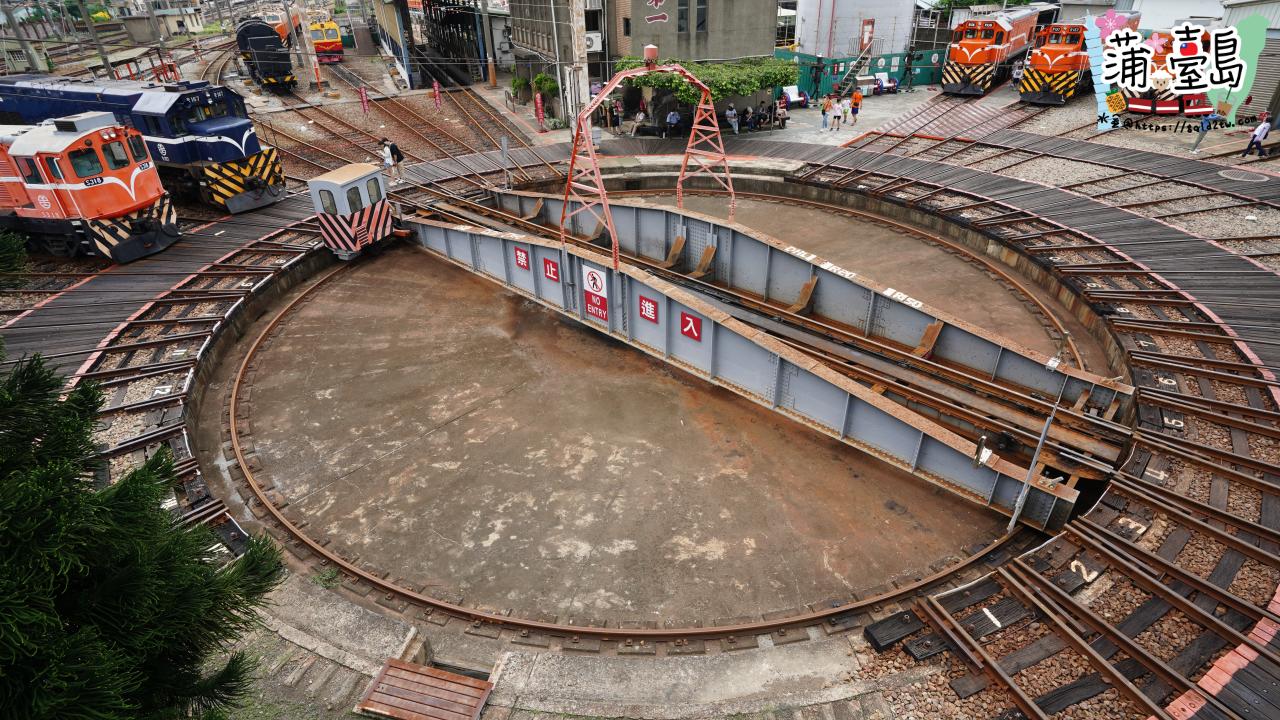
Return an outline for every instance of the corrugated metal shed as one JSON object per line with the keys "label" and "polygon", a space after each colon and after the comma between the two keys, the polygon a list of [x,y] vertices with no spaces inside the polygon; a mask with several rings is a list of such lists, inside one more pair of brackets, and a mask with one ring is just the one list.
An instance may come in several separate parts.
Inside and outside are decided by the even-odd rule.
{"label": "corrugated metal shed", "polygon": [[1255,115],[1264,110],[1268,110],[1274,115],[1280,112],[1280,0],[1228,0],[1224,3],[1223,26],[1232,26],[1253,15],[1262,15],[1268,19],[1268,38],[1259,59],[1257,71],[1250,93],[1252,101],[1240,107],[1241,115]]}

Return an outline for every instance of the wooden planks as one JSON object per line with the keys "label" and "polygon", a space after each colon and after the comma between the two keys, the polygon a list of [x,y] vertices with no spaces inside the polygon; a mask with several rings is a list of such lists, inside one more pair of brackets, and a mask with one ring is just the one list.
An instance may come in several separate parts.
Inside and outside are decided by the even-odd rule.
{"label": "wooden planks", "polygon": [[477,720],[493,687],[492,683],[425,666],[389,658],[376,678],[355,708],[356,712],[399,720]]}

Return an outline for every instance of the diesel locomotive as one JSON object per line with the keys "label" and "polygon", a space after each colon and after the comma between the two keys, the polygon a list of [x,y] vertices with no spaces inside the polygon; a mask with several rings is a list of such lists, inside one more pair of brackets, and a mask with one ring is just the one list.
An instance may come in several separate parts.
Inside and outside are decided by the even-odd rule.
{"label": "diesel locomotive", "polygon": [[[1039,105],[1060,106],[1075,95],[1092,87],[1089,53],[1085,38],[1086,26],[1082,23],[1055,23],[1037,30],[1034,49],[1030,53],[1019,88],[1020,98],[1026,102]],[[1124,21],[1123,27],[1137,31],[1141,17],[1140,12],[1118,13]]]}
{"label": "diesel locomotive", "polygon": [[293,37],[286,32],[283,37],[278,27],[259,17],[251,17],[241,21],[236,28],[237,47],[245,64],[254,80],[265,89],[283,93],[295,87],[297,83],[291,60],[288,40]]}
{"label": "diesel locomotive", "polygon": [[1030,46],[1039,14],[1033,7],[1007,10],[966,20],[955,28],[942,75],[942,91],[948,94],[967,96],[982,96],[1008,76],[1011,63],[1025,53]]}
{"label": "diesel locomotive", "polygon": [[33,125],[0,125],[0,227],[23,233],[34,250],[64,256],[96,255],[124,263],[161,251],[180,238],[177,213],[162,183],[141,133],[118,122],[110,112],[85,112]]}
{"label": "diesel locomotive", "polygon": [[177,197],[196,198],[235,214],[278,202],[285,196],[284,172],[276,148],[261,145],[242,98],[232,90],[202,81],[185,81],[167,84],[122,80],[79,79],[48,75],[26,74],[0,77],[0,123],[32,124],[85,111],[105,111],[141,132],[166,187]]}

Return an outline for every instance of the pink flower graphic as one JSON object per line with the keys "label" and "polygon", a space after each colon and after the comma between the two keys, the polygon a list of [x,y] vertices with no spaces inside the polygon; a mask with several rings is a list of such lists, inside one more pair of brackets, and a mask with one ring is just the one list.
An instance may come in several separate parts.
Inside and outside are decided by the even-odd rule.
{"label": "pink flower graphic", "polygon": [[1163,52],[1164,48],[1168,41],[1168,37],[1161,35],[1156,35],[1154,32],[1151,37],[1146,40],[1143,44],[1152,48],[1155,53],[1159,54]]}
{"label": "pink flower graphic", "polygon": [[1109,37],[1112,33],[1118,30],[1124,26],[1126,22],[1125,18],[1118,15],[1113,8],[1108,10],[1106,14],[1095,18],[1094,23],[1099,28],[1101,37],[1104,40]]}

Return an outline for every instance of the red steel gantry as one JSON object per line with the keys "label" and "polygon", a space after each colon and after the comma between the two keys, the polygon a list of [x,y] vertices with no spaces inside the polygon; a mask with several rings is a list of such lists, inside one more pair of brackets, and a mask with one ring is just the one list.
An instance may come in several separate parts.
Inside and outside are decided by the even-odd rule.
{"label": "red steel gantry", "polygon": [[[565,240],[567,224],[573,216],[587,211],[598,221],[593,239],[603,225],[610,235],[614,268],[618,269],[619,259],[618,239],[599,166],[598,158],[590,132],[591,115],[623,80],[658,72],[676,73],[701,91],[676,188],[678,207],[683,208],[683,192],[685,180],[701,173],[709,174],[730,194],[729,221],[733,222],[736,201],[731,174],[717,120],[710,89],[690,72],[678,64],[658,65],[651,59],[646,58],[646,65],[617,73],[582,110],[576,118],[574,138],[560,222],[560,239]],[[577,208],[569,212],[570,201],[577,201]]]}

